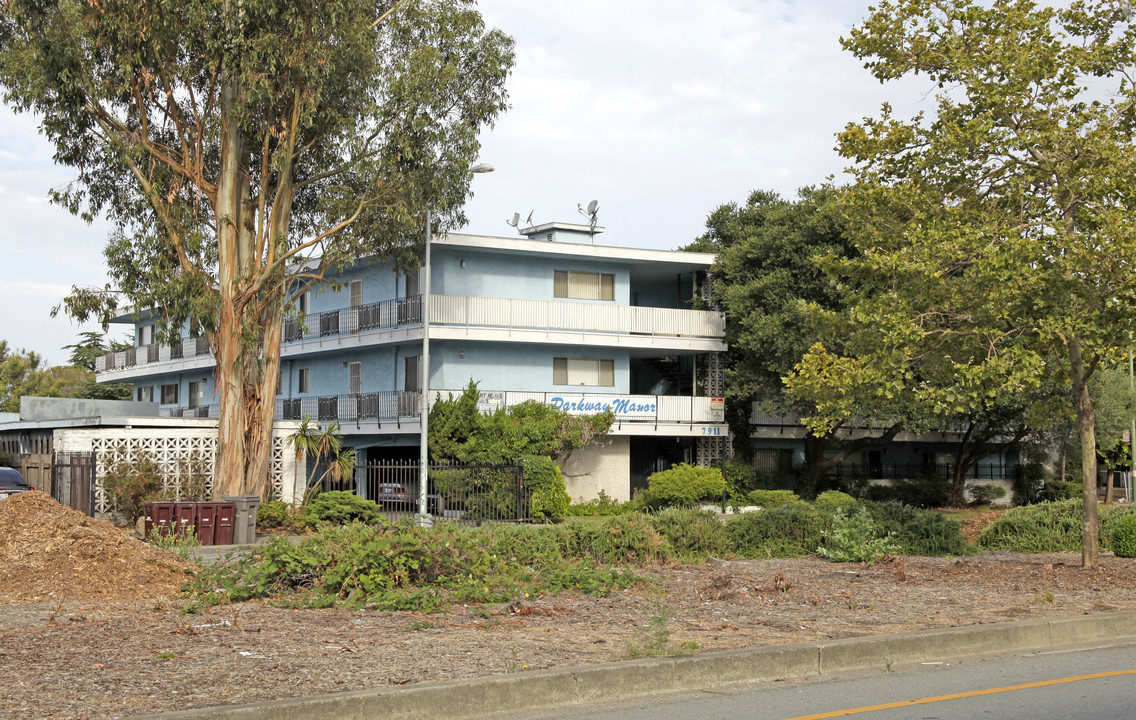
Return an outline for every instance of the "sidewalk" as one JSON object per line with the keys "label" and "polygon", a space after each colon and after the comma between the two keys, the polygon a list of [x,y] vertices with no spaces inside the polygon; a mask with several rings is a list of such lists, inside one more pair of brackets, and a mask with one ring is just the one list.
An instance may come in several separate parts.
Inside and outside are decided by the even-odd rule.
{"label": "sidewalk", "polygon": [[1136,611],[1063,618],[978,625],[901,634],[869,636],[814,643],[788,644],[674,658],[653,658],[570,668],[490,676],[476,679],[384,688],[254,704],[139,716],[132,720],[363,720],[367,718],[471,719],[505,711],[518,713],[717,687],[730,684],[833,674],[847,671],[880,670],[922,662],[954,661],[993,653],[1048,650],[1085,644],[1114,645],[1136,640]]}

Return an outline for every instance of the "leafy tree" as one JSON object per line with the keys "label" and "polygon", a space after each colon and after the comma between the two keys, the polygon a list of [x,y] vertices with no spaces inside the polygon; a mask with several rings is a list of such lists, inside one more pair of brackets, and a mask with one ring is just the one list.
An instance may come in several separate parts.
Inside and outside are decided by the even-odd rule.
{"label": "leafy tree", "polygon": [[937,415],[965,415],[988,399],[1035,391],[1048,379],[1070,386],[1082,453],[1084,531],[1081,562],[1088,568],[1098,564],[1094,409],[1088,381],[1136,324],[1129,309],[1136,296],[1136,219],[1133,62],[1136,30],[1116,3],[1075,1],[1062,8],[1039,8],[1028,0],[999,0],[981,5],[965,0],[883,0],[843,43],[880,81],[923,75],[937,88],[934,116],[899,120],[885,104],[880,117],[849,125],[839,138],[840,153],[852,161],[857,185],[841,198],[845,226],[862,254],[838,267],[859,289],[850,323],[851,337],[839,353],[818,344],[796,372],[802,389],[827,396],[815,421],[822,428],[831,408],[848,401],[841,384],[851,382],[854,391],[906,397],[908,406],[924,406]]}
{"label": "leafy tree", "polygon": [[[735,436],[744,440],[740,452],[748,455],[748,407],[756,399],[776,412],[798,412],[807,415],[814,411],[813,403],[785,394],[782,378],[790,373],[810,347],[820,339],[823,331],[813,320],[809,306],[836,312],[844,310],[848,291],[822,269],[821,260],[828,257],[852,258],[857,252],[832,213],[825,210],[839,193],[830,189],[801,189],[797,200],[787,200],[770,191],[753,191],[743,207],[731,202],[714,210],[707,220],[707,232],[686,249],[718,252],[712,272],[714,294],[726,316],[726,341],[730,349],[726,393],[736,421]],[[890,441],[902,427],[898,418],[888,423],[878,432],[851,437],[843,428],[849,418],[806,436],[805,461],[797,487],[810,493],[825,473],[858,450]],[[827,336],[829,345],[839,341],[837,337]]]}
{"label": "leafy tree", "polygon": [[97,359],[109,352],[123,351],[133,347],[133,343],[129,337],[122,340],[106,339],[105,333],[94,331],[86,331],[79,334],[80,339],[74,344],[63,346],[63,349],[71,349],[70,364],[74,367],[81,367],[94,373]]}
{"label": "leafy tree", "polygon": [[127,384],[106,385],[96,383],[94,373],[84,368],[68,366],[48,366],[41,355],[33,351],[11,349],[6,341],[0,340],[0,412],[19,412],[20,396],[41,397],[67,397],[101,399],[130,399],[131,386]]}
{"label": "leafy tree", "polygon": [[12,108],[40,113],[44,135],[56,146],[55,161],[77,168],[76,181],[52,194],[55,201],[88,219],[102,213],[117,227],[105,251],[115,290],[75,288],[64,304],[71,316],[109,321],[123,301],[135,308],[155,310],[170,338],[186,323],[202,330],[216,358],[220,442],[216,494],[265,494],[282,322],[294,295],[360,258],[375,257],[412,265],[423,234],[420,218],[430,202],[445,227],[460,223],[480,131],[507,107],[503,83],[513,64],[512,39],[486,27],[470,0],[187,0],[55,0],[6,0],[0,20],[0,83]]}
{"label": "leafy tree", "polygon": [[515,463],[529,456],[545,456],[563,464],[573,451],[606,434],[615,418],[610,411],[589,416],[577,416],[535,401],[528,401],[486,414],[480,413],[477,407],[479,393],[477,384],[472,380],[460,396],[436,400],[431,404],[429,422],[429,452],[434,461],[453,461],[492,464]]}

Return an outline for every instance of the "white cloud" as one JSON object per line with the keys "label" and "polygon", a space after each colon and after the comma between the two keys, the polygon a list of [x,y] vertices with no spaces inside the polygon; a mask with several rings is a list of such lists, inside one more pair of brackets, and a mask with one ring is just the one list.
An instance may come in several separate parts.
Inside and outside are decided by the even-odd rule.
{"label": "white cloud", "polygon": [[[488,22],[515,37],[518,64],[509,81],[512,108],[484,138],[482,159],[498,168],[492,175],[478,176],[469,208],[470,232],[512,234],[503,220],[535,208],[535,219],[579,221],[575,206],[598,198],[605,243],[674,249],[703,233],[705,217],[721,203],[743,200],[753,188],[773,189],[785,195],[840,173],[844,164],[834,151],[835,135],[848,121],[875,114],[885,98],[906,114],[923,100],[916,85],[880,86],[851,55],[842,52],[838,39],[867,13],[866,1],[714,0],[694,4],[672,0],[578,0],[553,4],[522,0],[481,0],[479,7]],[[106,281],[101,254],[108,226],[89,226],[46,202],[47,189],[67,183],[73,173],[51,164],[51,150],[38,135],[35,115],[4,113],[0,123],[0,250],[9,275],[44,291],[38,294],[9,286],[0,297],[7,307],[20,307],[20,319],[6,323],[0,336],[51,355],[52,348],[72,341],[77,329],[63,319],[46,319],[50,292],[74,284],[100,285]]]}

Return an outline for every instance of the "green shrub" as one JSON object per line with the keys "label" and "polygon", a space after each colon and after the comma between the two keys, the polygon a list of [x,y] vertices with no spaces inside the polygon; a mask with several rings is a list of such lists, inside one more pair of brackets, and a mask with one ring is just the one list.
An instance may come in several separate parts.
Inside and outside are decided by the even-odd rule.
{"label": "green shrub", "polygon": [[726,487],[720,469],[699,467],[680,462],[668,470],[654,473],[648,479],[648,494],[651,500],[665,506],[691,506],[703,499],[720,499]]}
{"label": "green shrub", "polygon": [[197,597],[197,606],[264,598],[289,606],[326,607],[335,605],[393,610],[436,611],[452,603],[506,602],[519,596],[569,590],[602,595],[643,581],[633,572],[600,564],[571,550],[577,546],[567,526],[487,526],[475,528],[446,523],[423,529],[408,523],[378,527],[355,523],[342,526],[327,526],[297,545],[277,538],[257,547],[253,553],[234,562],[205,566],[186,588]]}
{"label": "green shrub", "polygon": [[1080,500],[1069,499],[1053,502],[1046,502],[1014,508],[983,530],[976,544],[987,549],[1032,553],[1071,552],[1080,549],[1082,541],[1082,518]]}
{"label": "green shrub", "polygon": [[921,509],[893,502],[884,503],[864,501],[860,504],[865,508],[883,533],[892,535],[899,546],[898,552],[902,554],[924,556],[958,555],[967,553],[967,545],[958,522],[936,511]]}
{"label": "green shrub", "polygon": [[971,504],[978,506],[990,505],[994,500],[1003,498],[1007,495],[1007,491],[1003,486],[995,484],[972,485],[968,488],[972,499]]}
{"label": "green shrub", "polygon": [[135,451],[129,459],[112,464],[105,473],[102,482],[110,508],[123,514],[128,523],[134,524],[142,514],[146,503],[159,500],[162,492],[161,472],[156,462],[144,451]]}
{"label": "green shrub", "polygon": [[730,495],[744,496],[749,492],[760,487],[763,481],[762,477],[751,464],[737,458],[733,458],[726,462],[725,479]]}
{"label": "green shrub", "polygon": [[257,515],[257,529],[272,529],[279,528],[298,533],[304,532],[312,527],[312,522],[309,518],[307,506],[294,507],[287,503],[280,501],[267,501],[260,504]]}
{"label": "green shrub", "polygon": [[650,517],[653,525],[668,544],[668,549],[671,557],[681,562],[703,562],[710,556],[722,556],[729,553],[731,546],[730,539],[723,524],[714,512],[688,508],[668,508]]}
{"label": "green shrub", "polygon": [[631,512],[630,502],[621,502],[607,495],[602,488],[596,498],[582,503],[573,503],[568,510],[568,516],[612,516]]}
{"label": "green shrub", "polygon": [[867,509],[861,506],[856,508],[837,507],[832,520],[832,528],[823,533],[823,544],[816,549],[818,555],[839,562],[875,562],[897,552],[901,548],[891,532],[884,533],[876,523]]}
{"label": "green shrub", "polygon": [[1124,516],[1117,522],[1110,535],[1112,550],[1117,557],[1128,558],[1136,558],[1136,515],[1129,514]]}
{"label": "green shrub", "polygon": [[848,507],[857,504],[856,498],[844,492],[836,490],[828,490],[819,494],[814,501],[816,505],[836,508],[843,507]]}
{"label": "green shrub", "polygon": [[1057,502],[1065,500],[1081,499],[1083,491],[1083,483],[1079,482],[1069,482],[1054,479],[1045,481],[1043,486],[1037,495],[1037,499],[1041,502]]}
{"label": "green shrub", "polygon": [[549,456],[525,456],[522,462],[525,482],[530,492],[530,513],[532,517],[547,520],[559,520],[567,515],[571,499],[567,492],[565,482],[559,467]]}
{"label": "green shrub", "polygon": [[1116,527],[1127,518],[1136,515],[1136,507],[1126,504],[1107,507],[1099,512],[1099,530],[1101,547],[1106,550],[1112,549],[1112,535]]}
{"label": "green shrub", "polygon": [[1039,463],[1031,462],[1021,464],[1013,486],[1015,503],[1020,504],[1029,504],[1039,501],[1039,495],[1045,484],[1045,468]]}
{"label": "green shrub", "polygon": [[380,520],[383,516],[379,507],[374,501],[363,499],[349,491],[329,491],[319,493],[308,505],[308,515],[313,522],[329,525],[344,525],[355,522],[372,524]]}
{"label": "green shrub", "polygon": [[793,492],[788,490],[770,490],[758,489],[748,493],[747,498],[750,504],[762,507],[764,509],[769,509],[783,505],[801,502],[800,498]]}
{"label": "green shrub", "polygon": [[832,514],[804,503],[795,503],[756,512],[745,513],[731,519],[726,525],[726,530],[736,553],[748,557],[796,557],[813,553],[823,540],[823,534],[832,527]]}
{"label": "green shrub", "polygon": [[946,505],[948,501],[949,486],[947,482],[939,479],[896,480],[892,485],[873,485],[867,489],[867,499],[879,502],[898,502],[915,507],[927,508],[940,507]]}
{"label": "green shrub", "polygon": [[647,516],[635,513],[597,519],[572,519],[566,524],[570,535],[567,544],[568,555],[587,557],[601,563],[622,563],[655,564],[666,559],[665,540]]}

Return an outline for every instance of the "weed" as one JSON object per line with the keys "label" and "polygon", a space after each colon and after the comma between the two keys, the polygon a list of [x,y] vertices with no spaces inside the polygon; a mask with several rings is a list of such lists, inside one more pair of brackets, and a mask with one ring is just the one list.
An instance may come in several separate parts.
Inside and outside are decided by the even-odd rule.
{"label": "weed", "polygon": [[522,664],[519,660],[516,647],[515,646],[511,648],[512,659],[505,661],[505,673],[515,673],[528,670],[529,666],[526,664]]}
{"label": "weed", "polygon": [[1055,600],[1055,593],[1052,591],[1044,591],[1046,592],[1038,593],[1035,597],[1035,602],[1042,604],[1052,604]]}
{"label": "weed", "polygon": [[159,659],[172,659],[176,657],[175,652],[163,652],[157,653],[156,657]]}
{"label": "weed", "polygon": [[193,526],[179,532],[176,521],[167,533],[158,527],[152,528],[149,538],[149,542],[162,549],[174,553],[183,559],[188,560],[192,551],[202,546],[197,538]]}
{"label": "weed", "polygon": [[422,620],[418,621],[413,621],[406,626],[405,630],[410,631],[417,631],[430,629],[435,627],[435,623],[427,620]]}
{"label": "weed", "polygon": [[654,611],[645,630],[640,631],[637,638],[629,643],[626,655],[628,659],[636,659],[648,657],[671,657],[687,655],[698,649],[698,644],[691,641],[684,642],[676,648],[671,647],[671,632],[667,626],[673,615],[673,610],[663,602],[657,602]]}
{"label": "weed", "polygon": [[841,506],[834,514],[832,530],[824,533],[824,545],[818,546],[817,553],[823,557],[840,562],[875,562],[898,551],[899,547],[892,532],[882,536],[880,530],[867,509],[861,507],[853,512],[849,512]]}
{"label": "weed", "polygon": [[890,658],[884,658],[885,668],[885,672],[889,673],[893,673],[893,660]]}

